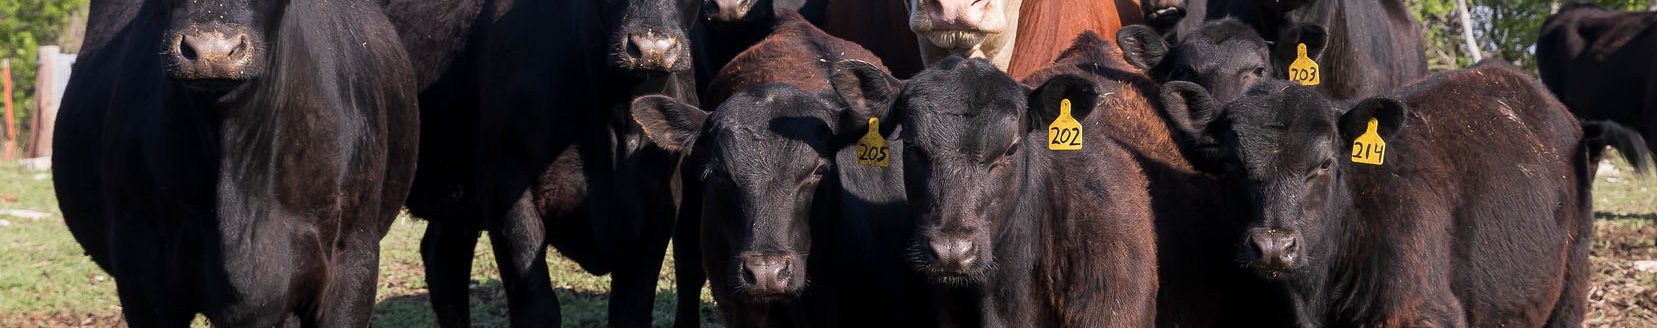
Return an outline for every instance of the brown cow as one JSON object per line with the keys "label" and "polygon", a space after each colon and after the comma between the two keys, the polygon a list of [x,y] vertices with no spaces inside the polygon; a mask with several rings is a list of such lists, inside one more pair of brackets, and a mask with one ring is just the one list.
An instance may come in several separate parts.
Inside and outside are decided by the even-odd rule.
{"label": "brown cow", "polygon": [[952,54],[988,59],[996,66],[1018,79],[1052,63],[1077,35],[1085,31],[1112,35],[1123,26],[1142,22],[1142,12],[1136,0],[1094,0],[1072,1],[1050,0],[909,0],[910,28],[918,36],[923,60],[930,63]]}
{"label": "brown cow", "polygon": [[1020,79],[1055,62],[1079,35],[1087,31],[1092,31],[1100,35],[1115,35],[1121,27],[1142,22],[1142,13],[1137,0],[1025,0],[1019,14],[1017,36],[1011,63],[1006,70],[1014,77]]}
{"label": "brown cow", "polygon": [[1157,218],[1159,277],[1163,284],[1158,295],[1158,323],[1162,326],[1199,327],[1231,322],[1246,322],[1269,326],[1282,326],[1289,323],[1286,303],[1257,296],[1271,294],[1269,285],[1235,265],[1232,259],[1244,227],[1243,217],[1226,216],[1226,201],[1221,195],[1219,181],[1198,169],[1203,165],[1192,161],[1203,156],[1182,152],[1182,146],[1202,144],[1179,133],[1185,124],[1185,115],[1166,115],[1151,103],[1159,97],[1159,86],[1146,73],[1125,61],[1120,49],[1091,33],[1084,33],[1054,64],[1033,73],[1022,82],[1027,85],[1042,85],[1058,76],[1081,76],[1099,85],[1112,101],[1095,111],[1101,124],[1099,132],[1111,136],[1127,149],[1148,177],[1152,208]]}

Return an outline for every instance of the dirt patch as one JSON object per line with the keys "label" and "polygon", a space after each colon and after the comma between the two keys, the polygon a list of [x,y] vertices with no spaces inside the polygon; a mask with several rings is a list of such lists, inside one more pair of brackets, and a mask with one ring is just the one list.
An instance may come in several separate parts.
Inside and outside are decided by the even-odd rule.
{"label": "dirt patch", "polygon": [[1586,325],[1594,327],[1657,327],[1657,272],[1644,272],[1635,268],[1635,261],[1657,260],[1657,247],[1653,243],[1657,236],[1657,217],[1646,216],[1623,216],[1609,220],[1599,220],[1596,225],[1595,245],[1592,251],[1591,264],[1596,273],[1591,279],[1592,289],[1589,296],[1589,313]]}

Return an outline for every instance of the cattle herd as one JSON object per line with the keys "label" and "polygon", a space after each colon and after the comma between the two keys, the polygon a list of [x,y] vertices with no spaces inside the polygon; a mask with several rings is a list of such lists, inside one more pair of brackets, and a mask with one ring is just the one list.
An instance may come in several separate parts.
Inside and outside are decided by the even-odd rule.
{"label": "cattle herd", "polygon": [[380,241],[402,209],[429,223],[420,247],[433,309],[442,327],[469,327],[469,279],[476,242],[488,232],[514,327],[557,326],[562,319],[545,260],[550,246],[591,273],[613,277],[607,321],[615,327],[650,327],[658,273],[672,239],[680,327],[700,323],[699,292],[707,283],[728,326],[1208,327],[1213,326],[1386,327],[1574,327],[1586,316],[1593,225],[1591,183],[1608,146],[1643,172],[1651,164],[1657,121],[1656,13],[1626,13],[1572,3],[1547,20],[1537,47],[1541,79],[1498,60],[1429,76],[1419,29],[1402,0],[93,0],[83,48],[58,119],[53,175],[66,223],[88,256],[116,279],[124,318],[132,327],[184,327],[199,313],[216,326],[366,327],[376,298]]}

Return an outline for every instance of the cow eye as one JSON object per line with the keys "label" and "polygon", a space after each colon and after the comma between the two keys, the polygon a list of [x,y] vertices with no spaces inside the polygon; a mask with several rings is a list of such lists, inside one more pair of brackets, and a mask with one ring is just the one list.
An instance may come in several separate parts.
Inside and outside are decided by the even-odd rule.
{"label": "cow eye", "polygon": [[1261,77],[1265,75],[1265,68],[1263,67],[1256,67],[1249,73],[1253,76],[1257,77]]}
{"label": "cow eye", "polygon": [[1335,160],[1331,159],[1326,159],[1319,165],[1318,170],[1320,173],[1328,171],[1332,166]]}

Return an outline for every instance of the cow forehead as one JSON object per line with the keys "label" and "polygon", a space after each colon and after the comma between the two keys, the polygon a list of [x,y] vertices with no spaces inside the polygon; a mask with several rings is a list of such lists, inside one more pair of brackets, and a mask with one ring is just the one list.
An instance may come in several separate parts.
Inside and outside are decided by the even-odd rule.
{"label": "cow forehead", "polygon": [[964,65],[940,65],[942,69],[928,70],[906,84],[899,101],[905,116],[905,131],[913,136],[914,146],[925,150],[936,156],[948,153],[967,155],[980,160],[999,154],[1018,132],[1021,115],[1026,105],[1025,93],[1018,84],[992,66],[979,65],[967,60]]}
{"label": "cow forehead", "polygon": [[712,139],[711,155],[721,167],[734,171],[762,170],[768,167],[814,167],[817,159],[832,151],[826,148],[834,133],[834,109],[825,106],[818,100],[797,90],[777,88],[767,91],[737,94],[712,115],[707,133]]}
{"label": "cow forehead", "polygon": [[1236,150],[1241,160],[1251,165],[1269,165],[1286,161],[1299,161],[1308,156],[1315,157],[1326,149],[1336,131],[1336,122],[1339,112],[1314,89],[1307,87],[1288,86],[1280,83],[1269,83],[1262,86],[1268,89],[1255,88],[1249,95],[1234,102],[1225,109],[1230,128],[1236,139]]}

